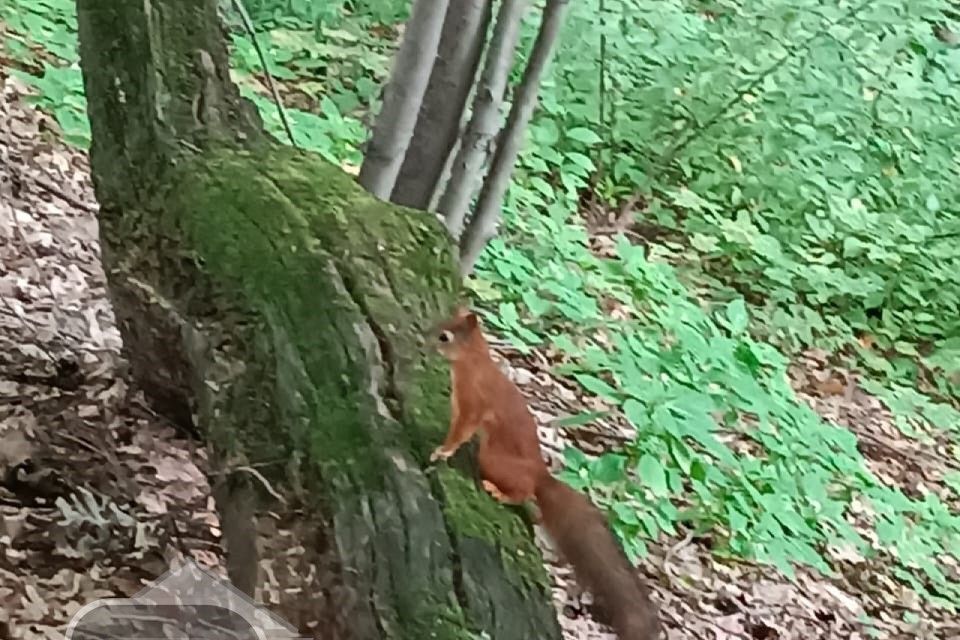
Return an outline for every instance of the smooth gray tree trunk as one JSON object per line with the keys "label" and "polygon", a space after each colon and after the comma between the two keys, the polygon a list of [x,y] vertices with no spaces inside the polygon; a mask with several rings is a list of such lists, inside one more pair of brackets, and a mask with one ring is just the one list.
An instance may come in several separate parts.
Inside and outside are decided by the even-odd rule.
{"label": "smooth gray tree trunk", "polygon": [[477,259],[488,241],[495,236],[503,201],[526,130],[537,104],[541,78],[552,56],[554,45],[561,30],[568,5],[568,0],[547,0],[538,34],[520,85],[517,91],[505,126],[485,180],[473,214],[460,240],[461,271],[465,274],[471,272]]}
{"label": "smooth gray tree trunk", "polygon": [[406,151],[414,133],[418,115],[434,64],[437,53],[449,0],[415,0],[384,96],[384,101],[366,150],[358,181],[371,193],[382,200],[388,200],[400,171]]}
{"label": "smooth gray tree trunk", "polygon": [[448,159],[459,138],[464,109],[475,80],[492,12],[492,0],[450,0],[439,45],[437,57],[423,100],[413,137],[407,150],[391,196],[391,202],[426,210]]}
{"label": "smooth gray tree trunk", "polygon": [[471,118],[452,164],[450,178],[439,201],[438,210],[444,216],[448,230],[454,238],[459,237],[472,200],[482,177],[482,171],[495,137],[500,128],[501,107],[520,34],[524,12],[529,4],[529,0],[502,0],[481,76],[474,95]]}

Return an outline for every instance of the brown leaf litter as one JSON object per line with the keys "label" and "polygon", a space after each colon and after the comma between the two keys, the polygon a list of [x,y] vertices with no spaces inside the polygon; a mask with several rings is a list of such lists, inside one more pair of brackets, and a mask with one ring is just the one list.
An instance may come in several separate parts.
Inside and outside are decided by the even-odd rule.
{"label": "brown leaf litter", "polygon": [[[219,519],[211,496],[206,451],[151,412],[141,393],[129,385],[100,264],[94,201],[86,156],[40,134],[55,129],[48,117],[23,102],[27,89],[8,76],[0,100],[0,262],[0,474],[7,487],[0,492],[0,638],[61,638],[66,621],[84,604],[97,598],[130,596],[166,570],[173,559],[186,556],[219,574],[225,573]],[[956,622],[924,618],[912,629],[893,614],[873,631],[857,622],[866,609],[876,612],[879,605],[842,577],[833,581],[803,570],[792,583],[767,567],[717,561],[709,552],[709,539],[679,536],[653,546],[642,568],[656,594],[671,639],[960,638]],[[935,485],[941,476],[935,451],[898,438],[880,404],[862,392],[826,398],[800,392],[824,416],[851,427],[860,437],[878,474],[894,483]],[[572,442],[594,455],[630,438],[629,425],[617,414],[566,433],[549,425],[555,418],[580,412],[588,403],[575,388],[549,374],[551,363],[542,352],[522,358],[510,354],[510,372],[531,400],[548,454],[556,463],[564,446]],[[590,619],[572,585],[568,567],[551,562],[555,601],[567,639],[613,638]],[[296,592],[295,559],[287,567],[265,566],[257,599],[272,604],[281,590]],[[271,536],[282,546],[298,525],[277,523]],[[887,589],[886,602],[901,602],[890,580],[873,580]],[[821,361],[800,362],[800,372],[823,370]],[[862,572],[883,578],[882,567],[859,567]],[[310,628],[308,612],[298,619],[304,629]],[[290,548],[291,559],[304,551]]]}
{"label": "brown leaf litter", "polygon": [[138,392],[129,387],[100,263],[94,202],[85,155],[48,141],[40,132],[50,128],[47,117],[23,102],[26,88],[7,76],[0,97],[0,243],[0,477],[5,481],[0,489],[0,637],[31,638],[62,638],[65,623],[81,606],[100,597],[132,595],[167,570],[172,559],[186,555],[217,572],[222,565],[217,516],[209,496],[205,454],[151,413]]}

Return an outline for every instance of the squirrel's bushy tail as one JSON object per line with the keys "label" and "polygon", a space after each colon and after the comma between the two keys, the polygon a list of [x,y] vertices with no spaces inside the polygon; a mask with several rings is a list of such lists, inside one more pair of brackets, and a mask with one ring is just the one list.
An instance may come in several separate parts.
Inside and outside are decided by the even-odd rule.
{"label": "squirrel's bushy tail", "polygon": [[660,632],[658,611],[650,596],[650,591],[637,574],[609,527],[601,511],[585,496],[555,478],[547,470],[538,478],[535,490],[536,501],[542,516],[542,523],[562,557],[572,565],[581,584],[589,590],[621,640],[656,640]]}

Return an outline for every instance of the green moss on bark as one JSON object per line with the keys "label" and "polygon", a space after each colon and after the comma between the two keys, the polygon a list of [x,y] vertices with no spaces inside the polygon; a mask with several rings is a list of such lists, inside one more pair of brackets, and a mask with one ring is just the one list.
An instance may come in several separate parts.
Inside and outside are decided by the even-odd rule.
{"label": "green moss on bark", "polygon": [[[222,147],[178,166],[157,229],[175,229],[190,252],[175,260],[209,277],[210,285],[179,292],[212,339],[213,364],[197,371],[201,384],[216,390],[199,408],[201,423],[209,426],[211,439],[228,451],[241,451],[254,462],[266,463],[266,476],[282,483],[293,473],[302,476],[318,507],[329,511],[348,564],[373,576],[375,593],[391,592],[397,603],[378,625],[399,631],[399,637],[463,638],[468,629],[485,629],[496,637],[524,637],[524,629],[556,628],[551,609],[530,601],[520,608],[510,604],[522,592],[543,593],[547,583],[541,557],[521,519],[480,493],[469,478],[451,469],[442,469],[435,487],[446,518],[428,516],[430,492],[418,467],[445,433],[449,421],[448,368],[423,341],[425,331],[451,309],[459,292],[454,257],[446,232],[434,216],[381,203],[363,192],[348,175],[316,157],[281,147],[252,154]],[[475,556],[461,559],[461,576],[449,574],[450,596],[439,596],[435,575],[445,575],[443,553],[432,547],[430,527],[445,526],[459,552]],[[410,577],[404,585],[378,584],[377,575]],[[498,607],[528,611],[514,620],[492,611]],[[422,491],[426,498],[408,503],[390,496],[410,496]],[[370,534],[376,536],[363,548],[350,550]],[[362,492],[371,495],[367,502],[356,502]],[[503,568],[499,574],[489,564],[491,559]]]}
{"label": "green moss on bark", "polygon": [[546,588],[550,585],[542,561],[542,557],[531,536],[527,525],[522,519],[478,489],[472,480],[454,469],[445,468],[438,471],[445,498],[444,509],[447,521],[451,523],[459,537],[470,537],[485,541],[500,550],[504,567],[510,571],[515,579],[527,584]]}

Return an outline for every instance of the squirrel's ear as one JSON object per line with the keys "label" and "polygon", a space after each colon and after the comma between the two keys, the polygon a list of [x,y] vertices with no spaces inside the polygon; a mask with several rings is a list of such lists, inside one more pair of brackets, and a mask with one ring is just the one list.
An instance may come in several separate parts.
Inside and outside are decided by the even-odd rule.
{"label": "squirrel's ear", "polygon": [[478,326],[478,320],[476,315],[465,305],[460,304],[456,308],[454,318],[457,322],[468,329],[472,329]]}

